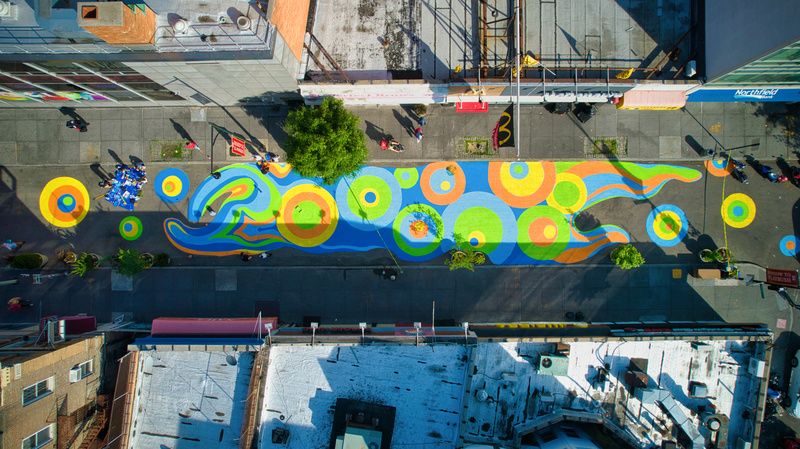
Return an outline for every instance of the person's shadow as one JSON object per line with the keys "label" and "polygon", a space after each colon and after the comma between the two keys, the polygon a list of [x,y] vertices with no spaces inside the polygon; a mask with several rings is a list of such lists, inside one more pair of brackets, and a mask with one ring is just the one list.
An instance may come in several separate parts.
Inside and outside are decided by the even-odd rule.
{"label": "person's shadow", "polygon": [[393,114],[398,122],[410,136],[414,137],[414,133],[415,127],[413,121],[408,117],[403,115],[396,110],[393,110]]}
{"label": "person's shadow", "polygon": [[182,138],[188,141],[193,141],[193,140],[188,132],[183,126],[172,119],[170,119],[170,121],[174,129],[181,137]]}
{"label": "person's shadow", "polygon": [[85,119],[82,118],[74,108],[66,107],[60,107],[59,110],[61,113],[71,118],[71,119],[78,120],[84,123],[87,123]]}

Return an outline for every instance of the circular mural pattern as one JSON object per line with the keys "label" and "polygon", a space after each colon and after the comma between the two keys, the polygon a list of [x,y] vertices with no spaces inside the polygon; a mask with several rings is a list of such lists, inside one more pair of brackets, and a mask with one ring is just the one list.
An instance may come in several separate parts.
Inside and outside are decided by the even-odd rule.
{"label": "circular mural pattern", "polygon": [[570,226],[562,212],[552,206],[535,206],[524,211],[520,216],[517,222],[517,243],[524,254],[535,260],[552,260],[563,252],[570,240]]}
{"label": "circular mural pattern", "polygon": [[732,164],[729,163],[727,158],[716,158],[705,161],[705,166],[709,174],[718,177],[722,177],[730,175],[732,171]]}
{"label": "circular mural pattern", "polygon": [[400,187],[404,189],[409,189],[415,186],[419,180],[419,171],[415,168],[398,168],[394,170],[394,175],[398,182]]}
{"label": "circular mural pattern", "polygon": [[69,177],[57,177],[47,183],[40,194],[39,203],[40,211],[44,219],[56,227],[67,228],[75,226],[85,218],[90,208],[90,197],[84,185],[76,179]]}
{"label": "circular mural pattern", "polygon": [[466,186],[466,178],[462,168],[455,162],[442,161],[444,162],[429,163],[422,171],[420,183],[421,189],[426,199],[432,203],[438,205],[446,205],[454,202],[464,193]]}
{"label": "circular mural pattern", "polygon": [[545,201],[552,190],[556,180],[555,165],[551,162],[489,162],[488,167],[488,176],[490,187],[493,193],[511,207],[523,208],[533,207]]}
{"label": "circular mural pattern", "polygon": [[188,175],[182,170],[175,168],[166,168],[158,173],[155,179],[154,188],[156,195],[163,201],[167,203],[174,203],[183,200],[189,192],[190,184]]}
{"label": "circular mural pattern", "polygon": [[277,226],[283,237],[288,241],[300,247],[312,247],[320,245],[329,239],[336,229],[339,218],[339,212],[332,196],[320,186],[305,183],[293,186],[284,193],[277,221]]}
{"label": "circular mural pattern", "polygon": [[393,223],[393,233],[395,242],[400,250],[413,257],[421,257],[430,254],[439,247],[444,233],[444,226],[441,216],[433,207],[423,204],[413,204],[401,209]]}
{"label": "circular mural pattern", "polygon": [[782,254],[789,257],[793,257],[797,256],[798,252],[798,240],[797,236],[793,235],[786,235],[780,240],[779,244],[779,248]]}
{"label": "circular mural pattern", "polygon": [[400,186],[394,176],[385,169],[377,167],[363,167],[352,181],[342,177],[337,186],[335,195],[337,203],[341,206],[340,212],[341,217],[354,227],[364,230],[372,230],[386,226],[392,223],[400,209],[402,197]]}
{"label": "circular mural pattern", "polygon": [[143,231],[142,223],[140,219],[134,216],[127,216],[120,221],[119,226],[119,231],[121,236],[126,240],[130,241],[137,240],[141,235]]}
{"label": "circular mural pattern", "polygon": [[484,192],[472,192],[464,195],[457,201],[446,208],[442,215],[445,231],[444,235],[450,238],[456,235],[477,250],[486,253],[494,263],[501,263],[509,257],[513,250],[516,237],[516,219],[510,207],[494,195]]}
{"label": "circular mural pattern", "polygon": [[751,197],[741,193],[735,193],[730,195],[722,202],[721,211],[722,217],[725,223],[730,226],[736,228],[743,228],[751,224],[756,215],[756,206]]}
{"label": "circular mural pattern", "polygon": [[688,232],[688,221],[683,211],[676,206],[668,204],[658,206],[648,215],[646,229],[651,240],[656,244],[662,247],[671,247],[676,245],[681,242]]}
{"label": "circular mural pattern", "polygon": [[587,198],[587,188],[582,178],[572,173],[559,173],[555,179],[555,184],[547,199],[547,204],[565,214],[573,214],[579,212],[581,208],[585,205]]}
{"label": "circular mural pattern", "polygon": [[269,165],[269,173],[277,178],[284,178],[290,173],[292,169],[291,165],[285,162],[270,162]]}

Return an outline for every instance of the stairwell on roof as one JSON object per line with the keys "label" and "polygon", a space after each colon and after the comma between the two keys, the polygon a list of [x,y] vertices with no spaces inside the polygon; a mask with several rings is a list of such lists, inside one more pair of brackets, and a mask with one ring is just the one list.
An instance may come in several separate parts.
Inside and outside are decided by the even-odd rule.
{"label": "stairwell on roof", "polygon": [[156,15],[146,4],[139,2],[131,2],[113,1],[111,2],[78,2],[78,24],[87,31],[110,44],[153,44],[156,26]]}

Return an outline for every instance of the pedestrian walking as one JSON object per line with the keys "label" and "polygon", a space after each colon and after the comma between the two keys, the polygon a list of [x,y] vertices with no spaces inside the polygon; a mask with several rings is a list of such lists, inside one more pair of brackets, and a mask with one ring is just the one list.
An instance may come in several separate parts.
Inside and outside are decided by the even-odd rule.
{"label": "pedestrian walking", "polygon": [[272,253],[267,251],[264,251],[257,256],[262,259],[266,259],[272,256]]}
{"label": "pedestrian walking", "polygon": [[417,127],[414,132],[417,142],[420,143],[423,138],[423,131],[422,127]]}
{"label": "pedestrian walking", "polygon": [[80,132],[87,132],[89,123],[84,121],[80,119],[72,119],[66,122],[66,127],[72,129],[78,130]]}
{"label": "pedestrian walking", "polygon": [[210,206],[206,206],[206,211],[208,212],[209,216],[213,217],[216,216],[217,212],[209,205]]}
{"label": "pedestrian walking", "polygon": [[418,122],[420,126],[420,127],[424,127],[427,123],[427,116],[423,115],[419,117]]}
{"label": "pedestrian walking", "polygon": [[259,168],[261,172],[261,173],[265,175],[269,173],[269,163],[264,160],[263,159],[260,163],[259,161]]}
{"label": "pedestrian walking", "polygon": [[249,262],[252,260],[253,256],[250,254],[243,252],[241,252],[240,255],[241,260],[244,262]]}
{"label": "pedestrian walking", "polygon": [[10,239],[8,239],[1,245],[10,251],[11,252],[16,252],[21,246],[25,244],[25,241],[14,241]]}

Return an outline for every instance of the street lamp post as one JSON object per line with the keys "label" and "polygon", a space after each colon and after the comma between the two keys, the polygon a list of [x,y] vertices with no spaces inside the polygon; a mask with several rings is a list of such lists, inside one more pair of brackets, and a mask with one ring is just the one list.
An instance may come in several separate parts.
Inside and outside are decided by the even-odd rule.
{"label": "street lamp post", "polygon": [[214,170],[214,130],[216,129],[219,135],[219,131],[216,125],[210,122],[211,130],[211,134],[212,134],[210,142],[210,173],[213,178],[218,179],[221,177],[220,173]]}

